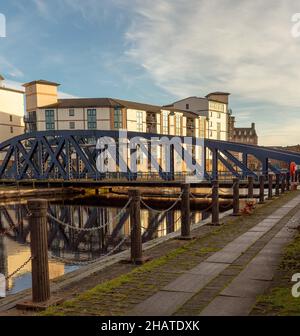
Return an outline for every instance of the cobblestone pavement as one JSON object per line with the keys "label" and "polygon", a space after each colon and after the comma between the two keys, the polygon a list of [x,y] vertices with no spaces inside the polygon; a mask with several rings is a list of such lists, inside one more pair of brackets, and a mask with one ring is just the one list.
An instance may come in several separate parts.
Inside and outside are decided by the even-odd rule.
{"label": "cobblestone pavement", "polygon": [[[258,274],[258,279],[252,279],[251,270],[244,274],[243,272],[256,257],[256,264],[262,265],[260,269],[267,265],[275,266],[287,234],[282,233],[284,228],[291,219],[297,220],[300,207],[300,192],[288,192],[279,198],[257,207],[252,215],[243,215],[239,217],[229,217],[225,220],[225,224],[217,228],[211,228],[191,242],[180,242],[179,247],[173,242],[174,249],[169,250],[162,256],[158,253],[159,247],[155,250],[158,257],[147,263],[111,280],[102,283],[92,289],[88,290],[59,306],[48,309],[44,314],[49,315],[153,315],[209,315],[214,314],[229,315],[238,314],[245,315],[255,301],[256,291],[262,292],[268,284],[267,280],[262,280],[266,274]],[[220,311],[219,307],[234,306],[236,309]],[[246,279],[244,283],[233,283],[239,276]],[[272,270],[266,268],[267,275],[272,276]],[[241,291],[241,284],[244,288],[245,296]],[[258,269],[252,266],[252,270]],[[272,246],[267,245],[272,242]]]}

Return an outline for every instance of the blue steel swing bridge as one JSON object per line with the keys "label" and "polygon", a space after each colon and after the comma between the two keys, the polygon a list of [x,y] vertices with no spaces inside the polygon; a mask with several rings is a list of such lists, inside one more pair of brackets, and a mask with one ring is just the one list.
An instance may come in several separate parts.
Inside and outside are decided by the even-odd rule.
{"label": "blue steel swing bridge", "polygon": [[[119,131],[87,130],[77,130],[71,131],[64,130],[60,131],[43,131],[28,133],[12,138],[0,144],[0,152],[2,156],[2,161],[0,165],[0,182],[19,181],[35,181],[53,183],[60,181],[75,185],[81,182],[95,183],[100,185],[110,183],[114,180],[116,184],[125,185],[149,183],[161,185],[176,185],[186,175],[195,175],[194,171],[176,173],[174,168],[175,164],[174,155],[174,146],[171,145],[170,154],[170,166],[167,172],[151,155],[151,147],[153,139],[160,137],[169,138],[171,141],[172,136],[135,132],[126,132],[128,141],[138,137],[145,139],[147,143],[148,162],[155,162],[156,173],[138,173],[132,170],[132,166],[126,162],[120,162],[120,156],[116,155],[116,166],[125,165],[127,170],[120,172],[100,172],[97,168],[97,159],[100,150],[96,146],[97,140],[104,137],[108,137],[116,140],[116,153],[118,154],[119,146]],[[204,178],[207,182],[222,176],[218,168],[220,162],[226,169],[226,176],[245,178],[250,175],[257,179],[259,174],[280,173],[280,169],[270,162],[281,161],[289,164],[293,161],[300,166],[300,154],[293,152],[252,145],[244,144],[208,139],[203,139],[203,145],[204,149],[203,153],[204,163],[203,168]],[[189,156],[186,146],[195,147],[198,139],[189,137],[188,143],[186,137],[180,137],[183,157]],[[250,168],[248,164],[249,155],[254,157],[262,164],[259,172]],[[134,154],[137,148],[130,148],[130,154]],[[197,165],[197,159],[192,155],[192,162]],[[211,170],[207,170],[207,161],[210,161]],[[199,180],[195,180],[194,185],[201,184]]]}

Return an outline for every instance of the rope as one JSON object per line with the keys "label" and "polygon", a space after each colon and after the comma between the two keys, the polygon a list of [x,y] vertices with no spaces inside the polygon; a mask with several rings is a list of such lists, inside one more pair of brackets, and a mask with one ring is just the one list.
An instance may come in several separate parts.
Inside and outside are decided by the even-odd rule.
{"label": "rope", "polygon": [[50,214],[51,213],[47,213],[47,216],[59,224],[74,230],[79,231],[83,231],[88,232],[97,231],[108,226],[123,214],[125,210],[126,210],[132,199],[130,198],[123,208],[120,211],[117,215],[112,218],[107,222],[99,226],[91,228],[81,228],[71,225],[67,223],[63,222]]}
{"label": "rope", "polygon": [[113,249],[106,254],[94,259],[83,261],[72,260],[61,257],[56,256],[49,252],[48,253],[49,258],[51,258],[62,262],[66,264],[75,265],[88,265],[92,264],[109,256],[115,252],[125,241],[128,237],[126,235]]}
{"label": "rope", "polygon": [[141,203],[150,211],[163,214],[173,209],[179,201],[180,200],[183,193],[182,191],[181,193],[177,199],[173,204],[173,205],[168,208],[169,209],[162,210],[158,210],[151,207],[145,203],[143,199],[141,199]]}
{"label": "rope", "polygon": [[26,261],[13,272],[9,275],[4,278],[7,280],[8,280],[16,274],[28,264],[33,258],[31,255]]}

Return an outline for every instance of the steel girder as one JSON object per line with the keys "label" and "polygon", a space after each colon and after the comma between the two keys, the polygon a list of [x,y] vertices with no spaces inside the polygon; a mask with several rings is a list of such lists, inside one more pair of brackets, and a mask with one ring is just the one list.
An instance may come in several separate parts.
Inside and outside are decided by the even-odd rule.
{"label": "steel girder", "polygon": [[[19,180],[26,179],[57,179],[66,180],[88,178],[99,179],[105,176],[97,171],[96,163],[98,151],[95,146],[97,139],[106,136],[118,140],[120,135],[119,131],[84,130],[47,131],[27,133],[8,140],[0,144],[0,153],[2,153],[2,161],[0,165],[0,179],[15,179]],[[300,165],[300,154],[293,152],[286,151],[264,147],[209,139],[204,139],[204,159],[208,161],[207,151],[212,152],[212,175],[205,171],[205,178],[218,178],[218,162],[220,161],[231,175],[243,177],[252,175],[257,177],[257,173],[248,168],[247,160],[249,155],[256,157],[261,163],[263,173],[266,174],[269,170],[278,173],[278,169],[270,164],[270,160],[276,160],[288,163],[293,162]],[[152,158],[149,149],[151,145],[150,140],[165,137],[171,140],[172,136],[156,134],[135,132],[126,132],[127,140],[137,137],[142,137],[149,141],[148,154],[148,159]],[[171,152],[172,161],[170,165],[173,170],[168,174],[164,172],[160,164],[157,164],[158,173],[162,179],[174,179],[174,151],[172,147]],[[196,144],[196,137],[187,141],[187,137],[179,137],[184,145]],[[126,173],[120,173],[129,179],[136,178],[136,175],[131,173],[129,166]],[[188,157],[189,153],[183,145],[182,152]],[[234,153],[241,154],[242,160]],[[195,158],[191,159],[195,164]]]}

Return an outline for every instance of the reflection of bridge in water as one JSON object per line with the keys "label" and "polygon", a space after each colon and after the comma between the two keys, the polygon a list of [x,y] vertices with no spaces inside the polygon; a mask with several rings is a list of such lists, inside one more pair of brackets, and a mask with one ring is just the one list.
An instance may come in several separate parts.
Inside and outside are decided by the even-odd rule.
{"label": "reflection of bridge in water", "polygon": [[[48,247],[52,255],[61,258],[81,261],[94,259],[105,255],[116,247],[122,240],[124,241],[114,253],[119,252],[129,247],[131,228],[130,224],[129,207],[122,211],[116,207],[86,206],[59,204],[50,203],[48,211]],[[26,202],[15,204],[0,204],[0,272],[6,275],[10,274],[27,260],[30,256],[30,230],[28,222],[28,211]],[[180,229],[181,225],[181,215],[180,210],[173,209],[166,212],[152,212],[147,209],[141,209],[141,218],[143,238],[144,242],[160,237]],[[65,274],[65,263],[50,259],[50,279]],[[21,272],[16,274],[7,284],[8,289],[12,288],[17,277],[31,272],[30,262]],[[192,222],[199,222],[205,215],[199,211],[192,213]],[[59,223],[68,223],[68,227]]]}

